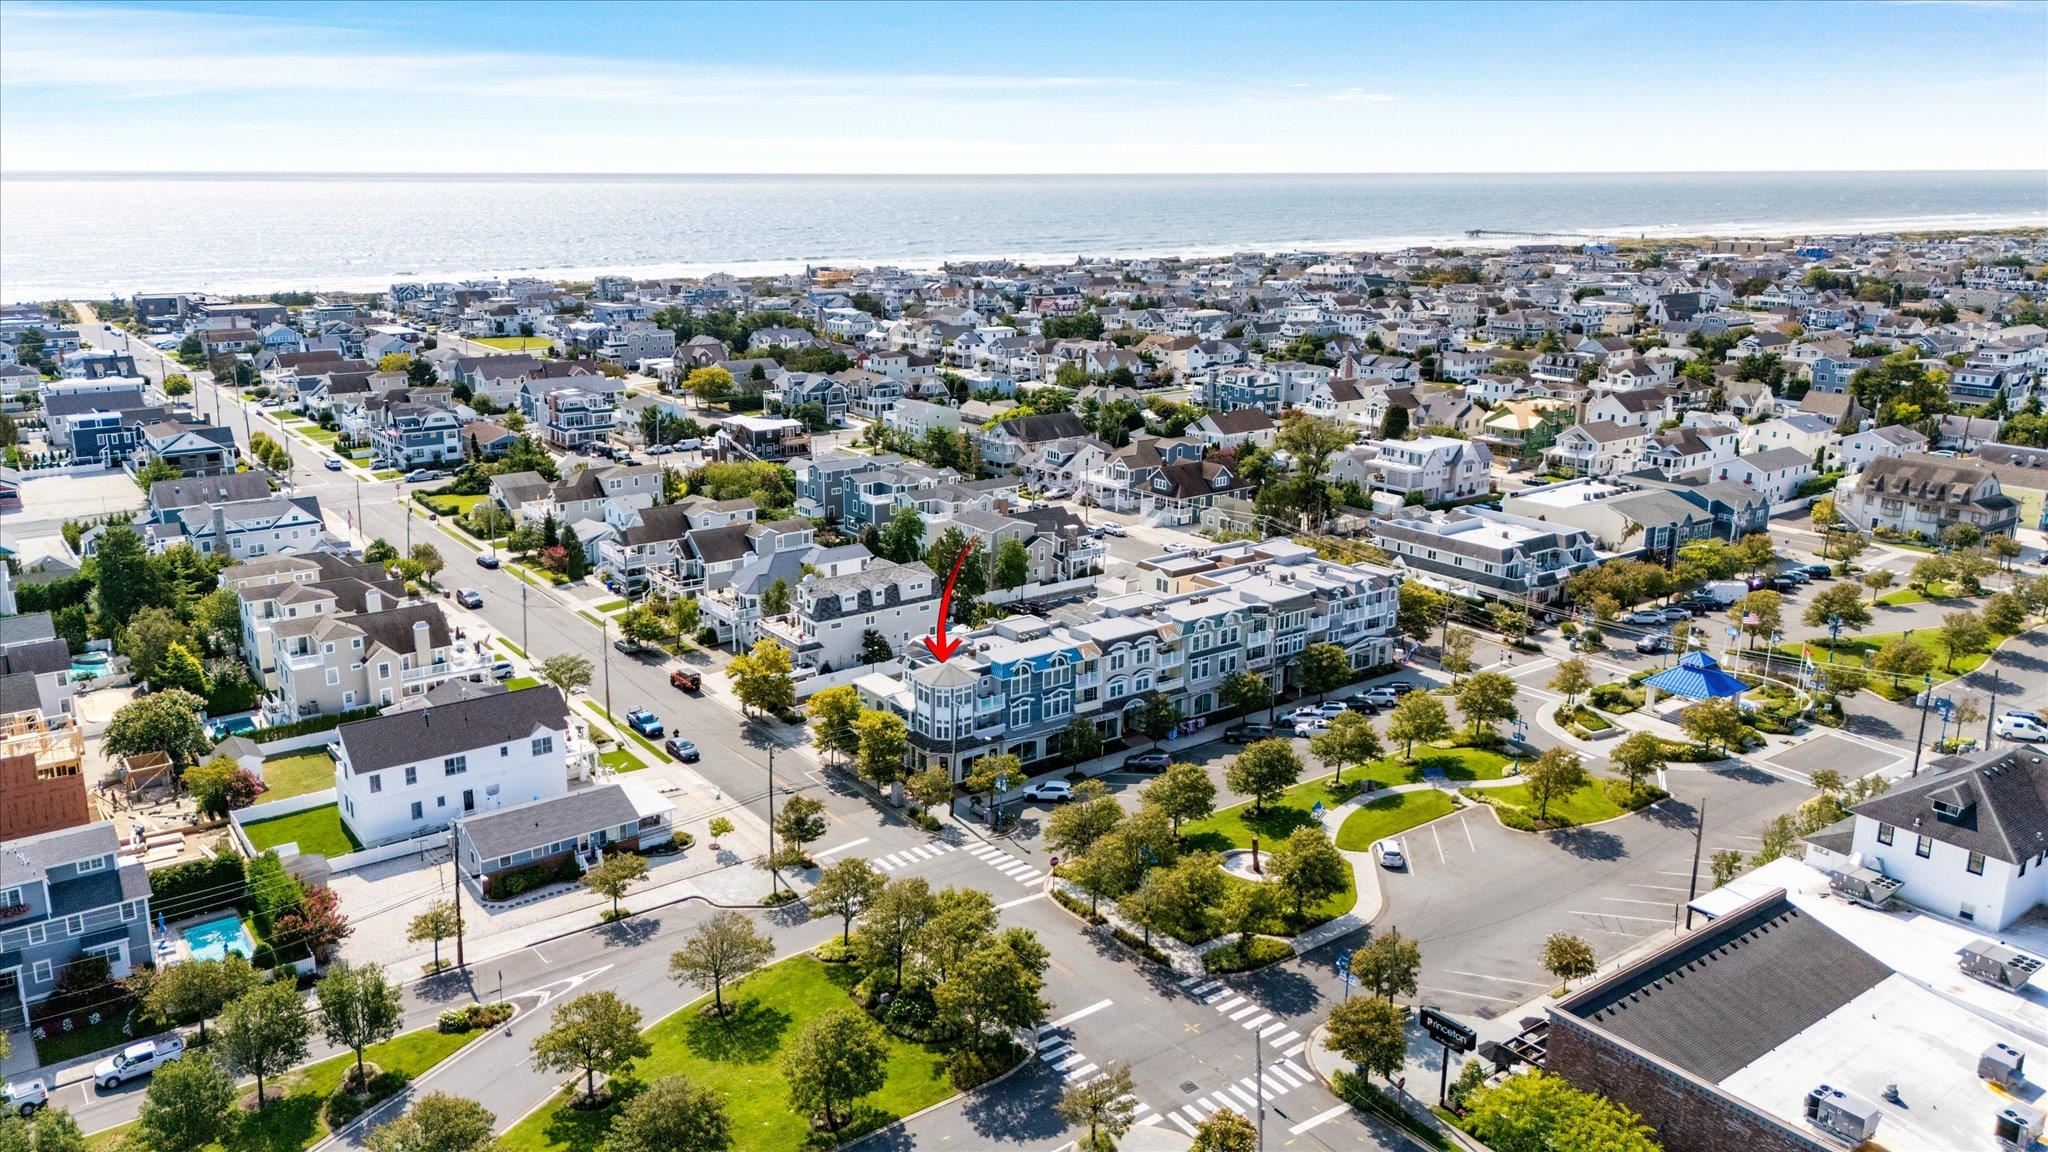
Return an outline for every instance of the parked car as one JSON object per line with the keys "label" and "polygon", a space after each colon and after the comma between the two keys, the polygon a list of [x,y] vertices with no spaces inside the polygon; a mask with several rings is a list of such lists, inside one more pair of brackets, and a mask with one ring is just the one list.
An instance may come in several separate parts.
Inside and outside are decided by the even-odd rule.
{"label": "parked car", "polygon": [[1127,531],[1122,525],[1112,522],[1104,522],[1098,526],[1097,530],[1105,535],[1121,538],[1127,536]]}
{"label": "parked car", "polygon": [[648,646],[630,638],[621,638],[613,643],[614,649],[625,655],[636,657],[649,650]]}
{"label": "parked car", "polygon": [[1821,563],[1804,565],[1803,570],[1811,580],[1824,580],[1834,578],[1834,569],[1829,565]]}
{"label": "parked car", "polygon": [[1341,701],[1347,710],[1368,715],[1376,715],[1383,710],[1384,706],[1366,699],[1362,696],[1358,696]]}
{"label": "parked car", "polygon": [[1795,593],[1803,587],[1805,581],[1792,579],[1788,576],[1778,576],[1770,579],[1768,583],[1769,588],[1782,594],[1790,594]]}
{"label": "parked car", "polygon": [[1665,622],[1663,611],[1656,609],[1646,609],[1631,612],[1622,617],[1624,623],[1636,625],[1659,625]]}
{"label": "parked car", "polygon": [[2039,742],[2048,739],[2048,723],[2037,713],[2017,711],[2009,711],[2001,714],[1994,722],[1994,735],[2005,739],[2024,742]]}
{"label": "parked car", "polygon": [[491,673],[494,679],[502,681],[511,678],[515,673],[515,668],[509,660],[499,659],[492,664]]}
{"label": "parked car", "polygon": [[1405,869],[1405,849],[1399,838],[1386,838],[1375,842],[1373,846],[1374,857],[1381,866],[1390,869]]}
{"label": "parked car", "polygon": [[185,1050],[185,1043],[182,1037],[172,1034],[163,1037],[130,1045],[115,1055],[99,1062],[93,1069],[93,1082],[103,1090],[111,1089],[129,1080],[149,1075],[170,1062],[179,1059]]}
{"label": "parked car", "polygon": [[1345,703],[1332,701],[1319,704],[1304,706],[1295,710],[1294,714],[1300,716],[1307,716],[1327,720],[1343,714],[1349,710]]}
{"label": "parked car", "polygon": [[1314,712],[1288,716],[1285,720],[1295,736],[1308,737],[1328,729],[1330,725],[1329,719]]}
{"label": "parked car", "polygon": [[1064,780],[1036,780],[1022,789],[1021,794],[1024,799],[1055,803],[1063,803],[1072,799],[1073,791],[1071,784]]}
{"label": "parked car", "polygon": [[1224,741],[1243,744],[1270,738],[1274,735],[1275,730],[1273,725],[1261,722],[1239,722],[1226,727],[1222,734]]}
{"label": "parked car", "polygon": [[1688,621],[1695,616],[1691,609],[1680,606],[1672,606],[1664,609],[1661,614],[1664,623],[1676,623]]}
{"label": "parked car", "polygon": [[661,739],[665,731],[661,722],[655,714],[645,708],[629,711],[626,717],[627,726],[642,736],[651,739]]}
{"label": "parked car", "polygon": [[1782,569],[1773,580],[1787,579],[1801,585],[1808,583],[1812,578],[1803,564]]}
{"label": "parked car", "polygon": [[658,456],[670,454],[675,450],[667,444],[655,444],[647,447],[645,452],[650,456]]}
{"label": "parked car", "polygon": [[343,462],[337,457],[329,456],[323,462],[323,466],[326,470],[333,471],[342,471],[344,467]]}
{"label": "parked car", "polygon": [[679,737],[670,737],[665,742],[664,746],[668,753],[683,763],[695,763],[701,759],[701,753],[693,741]]}
{"label": "parked car", "polygon": [[1391,685],[1380,685],[1365,690],[1354,700],[1376,707],[1392,707],[1402,693]]}
{"label": "parked car", "polygon": [[445,478],[446,472],[433,469],[422,468],[412,470],[405,475],[404,480],[411,483],[429,482]]}
{"label": "parked car", "polygon": [[693,669],[677,669],[670,672],[669,681],[672,686],[680,690],[695,692],[701,690],[702,684],[701,674]]}
{"label": "parked car", "polygon": [[1162,750],[1154,750],[1127,755],[1122,762],[1122,767],[1128,770],[1153,771],[1162,770],[1172,762],[1170,754]]}
{"label": "parked car", "polygon": [[28,1119],[48,1104],[49,1094],[45,1083],[39,1079],[31,1079],[24,1082],[9,1082],[4,1085],[4,1103],[7,1110],[12,1111],[23,1119]]}
{"label": "parked car", "polygon": [[702,438],[687,438],[673,443],[672,448],[678,452],[686,452],[700,450],[702,446]]}
{"label": "parked car", "polygon": [[1394,692],[1396,697],[1414,691],[1423,690],[1424,686],[1418,683],[1406,679],[1390,681],[1380,686]]}
{"label": "parked car", "polygon": [[494,554],[487,553],[478,555],[475,560],[478,566],[488,570],[497,570],[500,566],[500,559]]}
{"label": "parked car", "polygon": [[1635,644],[1635,650],[1642,654],[1659,654],[1671,651],[1673,642],[1673,638],[1667,633],[1659,633],[1646,635],[1638,639]]}
{"label": "parked car", "polygon": [[455,599],[460,606],[470,609],[480,609],[483,604],[483,598],[478,590],[470,588],[463,588],[458,590]]}
{"label": "parked car", "polygon": [[1168,541],[1163,545],[1163,549],[1166,553],[1173,554],[1183,553],[1189,551],[1189,545],[1178,541]]}

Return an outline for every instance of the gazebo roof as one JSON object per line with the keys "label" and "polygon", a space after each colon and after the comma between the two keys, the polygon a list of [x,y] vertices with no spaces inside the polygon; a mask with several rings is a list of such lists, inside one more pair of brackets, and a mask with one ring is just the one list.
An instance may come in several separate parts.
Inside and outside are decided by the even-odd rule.
{"label": "gazebo roof", "polygon": [[1704,652],[1694,651],[1683,656],[1676,666],[1648,678],[1642,683],[1667,695],[1703,700],[1739,696],[1748,688],[1742,681],[1723,670],[1713,658]]}

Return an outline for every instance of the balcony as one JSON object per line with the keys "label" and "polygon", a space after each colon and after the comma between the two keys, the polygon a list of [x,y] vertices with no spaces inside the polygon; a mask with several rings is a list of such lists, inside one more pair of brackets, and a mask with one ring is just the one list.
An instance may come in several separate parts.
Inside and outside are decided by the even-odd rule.
{"label": "balcony", "polygon": [[401,671],[401,683],[407,686],[429,684],[489,669],[493,660],[487,656],[479,654],[472,650],[466,650],[458,653],[454,658],[440,660],[424,667],[408,668]]}

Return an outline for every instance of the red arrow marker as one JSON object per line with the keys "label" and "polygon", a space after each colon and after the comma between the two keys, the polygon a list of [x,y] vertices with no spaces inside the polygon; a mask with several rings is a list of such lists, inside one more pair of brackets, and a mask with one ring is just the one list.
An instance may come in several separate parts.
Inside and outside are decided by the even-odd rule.
{"label": "red arrow marker", "polygon": [[943,593],[936,626],[936,636],[920,639],[939,662],[947,662],[962,645],[962,641],[947,639],[946,628],[950,613],[950,605],[956,583],[965,560],[974,547],[974,541],[970,540],[957,556],[950,573]]}

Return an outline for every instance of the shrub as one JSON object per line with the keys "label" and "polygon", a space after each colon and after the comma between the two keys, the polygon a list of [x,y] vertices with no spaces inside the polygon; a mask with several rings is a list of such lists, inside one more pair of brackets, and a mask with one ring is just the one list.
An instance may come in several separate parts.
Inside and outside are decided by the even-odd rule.
{"label": "shrub", "polygon": [[1285,941],[1255,936],[1249,939],[1241,949],[1239,941],[1234,941],[1211,950],[1203,955],[1205,969],[1212,974],[1244,972],[1294,956],[1294,948]]}
{"label": "shrub", "polygon": [[342,724],[373,717],[379,714],[377,706],[314,717],[275,727],[265,728],[251,736],[264,743],[320,732],[330,731]]}
{"label": "shrub", "polygon": [[708,648],[713,648],[717,646],[718,640],[716,629],[710,626],[703,626],[698,632],[696,636],[697,643],[701,646]]}
{"label": "shrub", "polygon": [[988,1082],[1017,1064],[1024,1056],[1018,1044],[1003,1036],[996,1044],[964,1047],[952,1053],[946,1061],[949,1080],[957,1091],[965,1092]]}
{"label": "shrub", "polygon": [[1596,685],[1589,694],[1588,699],[1592,707],[1614,714],[1624,714],[1633,711],[1642,706],[1644,699],[1643,690],[1613,683]]}
{"label": "shrub", "polygon": [[921,1040],[927,1037],[938,1016],[934,999],[930,990],[922,985],[908,985],[898,993],[883,1012],[883,1022],[890,1031],[908,1039]]}
{"label": "shrub", "polygon": [[1112,934],[1117,941],[1138,954],[1142,958],[1155,964],[1166,966],[1170,964],[1170,960],[1162,950],[1146,942],[1143,937],[1121,928],[1115,928]]}
{"label": "shrub", "polygon": [[211,859],[186,862],[148,873],[152,910],[162,913],[168,921],[239,903],[247,896],[245,862],[240,855],[224,853]]}
{"label": "shrub", "polygon": [[482,1028],[491,1028],[502,1024],[512,1017],[514,1008],[510,1002],[499,1001],[490,1003],[472,1003],[444,1011],[437,1018],[437,1029],[444,1033],[460,1033]]}
{"label": "shrub", "polygon": [[323,1107],[330,1130],[341,1130],[377,1103],[398,1093],[409,1083],[410,1077],[401,1072],[390,1070],[379,1070],[366,1086],[359,1090],[350,1088],[348,1081],[354,1071],[352,1066],[343,1083],[326,1101]]}
{"label": "shrub", "polygon": [[484,888],[485,898],[493,900],[509,899],[551,884],[576,882],[580,874],[573,856],[563,856],[551,861],[542,861],[487,878]]}
{"label": "shrub", "polygon": [[1051,892],[1054,900],[1071,912],[1093,925],[1100,925],[1106,921],[1099,913],[1091,912],[1087,902],[1076,897],[1059,887],[1052,887]]}
{"label": "shrub", "polygon": [[304,890],[297,878],[291,875],[281,862],[274,850],[250,861],[245,866],[252,919],[258,935],[268,940],[278,919],[298,908],[304,902]]}
{"label": "shrub", "polygon": [[829,964],[847,963],[853,961],[854,955],[850,947],[835,936],[813,950],[813,956],[821,962]]}
{"label": "shrub", "polygon": [[1668,797],[1668,791],[1647,783],[1632,791],[1625,780],[1606,779],[1601,781],[1603,790],[1609,799],[1627,811],[1636,811]]}

